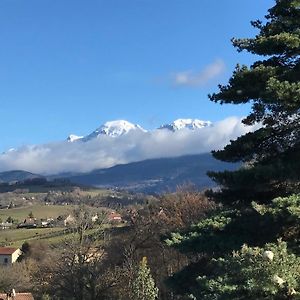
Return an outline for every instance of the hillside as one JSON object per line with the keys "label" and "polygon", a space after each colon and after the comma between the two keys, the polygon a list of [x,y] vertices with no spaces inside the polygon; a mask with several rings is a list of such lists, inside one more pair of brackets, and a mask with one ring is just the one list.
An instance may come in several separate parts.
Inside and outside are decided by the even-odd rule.
{"label": "hillside", "polygon": [[214,159],[211,154],[206,154],[194,155],[171,158],[152,159],[128,164],[120,165],[105,169],[99,169],[88,173],[84,173],[73,176],[69,176],[65,175],[71,182],[79,184],[90,185],[100,187],[111,187],[124,188],[130,190],[144,192],[160,192],[174,190],[179,185],[187,183],[194,183],[198,188],[203,189],[209,187],[214,187],[215,185],[208,177],[205,173],[209,170],[217,171],[226,169],[231,170],[236,169],[239,164],[233,164],[221,162]]}
{"label": "hillside", "polygon": [[25,171],[21,170],[11,170],[13,171],[0,172],[0,184],[1,182],[3,183],[14,182],[14,181],[18,182],[22,181],[35,179],[38,178],[43,178],[43,176]]}

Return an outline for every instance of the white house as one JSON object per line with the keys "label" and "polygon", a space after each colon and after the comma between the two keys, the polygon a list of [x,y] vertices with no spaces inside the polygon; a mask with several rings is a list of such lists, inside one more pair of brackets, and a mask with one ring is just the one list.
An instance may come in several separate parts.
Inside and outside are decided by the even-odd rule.
{"label": "white house", "polygon": [[21,250],[17,248],[4,247],[0,247],[0,265],[10,265],[16,262],[18,258],[21,254]]}
{"label": "white house", "polygon": [[3,230],[12,228],[13,224],[13,223],[6,222],[2,222],[1,224],[0,222],[0,228]]}
{"label": "white house", "polygon": [[64,226],[66,227],[72,225],[76,223],[76,219],[71,215],[68,215],[66,219],[64,221]]}

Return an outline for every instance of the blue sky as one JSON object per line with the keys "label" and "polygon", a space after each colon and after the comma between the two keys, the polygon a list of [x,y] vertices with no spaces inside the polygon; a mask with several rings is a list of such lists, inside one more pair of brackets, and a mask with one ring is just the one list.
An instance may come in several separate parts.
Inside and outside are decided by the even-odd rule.
{"label": "blue sky", "polygon": [[125,119],[141,125],[146,128],[152,128],[181,117],[197,118],[214,121],[223,119],[229,116],[241,116],[246,114],[249,108],[245,106],[221,106],[209,102],[207,94],[216,90],[217,83],[226,83],[236,62],[249,64],[254,58],[246,54],[240,54],[231,46],[230,38],[254,36],[255,32],[250,25],[250,20],[262,18],[275,1],[268,0],[116,0],[0,0],[0,98],[1,134],[0,151],[28,144],[36,144],[65,139],[71,133],[82,135],[87,134],[106,121],[117,119]]}

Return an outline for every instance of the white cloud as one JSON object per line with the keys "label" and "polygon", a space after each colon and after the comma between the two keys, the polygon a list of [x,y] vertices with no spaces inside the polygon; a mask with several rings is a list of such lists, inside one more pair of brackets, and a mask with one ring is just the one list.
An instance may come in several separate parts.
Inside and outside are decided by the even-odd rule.
{"label": "white cloud", "polygon": [[89,171],[99,168],[104,168],[119,164],[153,158],[170,157],[192,154],[198,154],[208,152],[214,149],[221,149],[231,140],[254,129],[242,124],[240,118],[232,117],[215,123],[212,127],[207,127],[194,131],[186,129],[175,132],[164,130],[158,130],[147,132],[135,131],[131,131],[127,134],[116,138],[105,136],[86,142],[77,141],[72,143],[64,141],[39,145],[24,146],[20,148],[4,153],[0,155],[0,171],[20,169],[42,174],[51,174],[68,171],[79,172]]}
{"label": "white cloud", "polygon": [[185,86],[196,87],[203,86],[207,85],[210,81],[214,79],[224,72],[225,68],[225,63],[220,59],[216,59],[212,64],[208,65],[202,70],[199,72],[195,72],[191,70],[189,70],[178,72],[171,74],[171,81],[174,86]]}

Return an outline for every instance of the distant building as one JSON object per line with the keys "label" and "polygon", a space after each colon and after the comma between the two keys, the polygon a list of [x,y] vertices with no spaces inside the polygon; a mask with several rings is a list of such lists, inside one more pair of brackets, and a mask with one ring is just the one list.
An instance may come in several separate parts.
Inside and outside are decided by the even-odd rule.
{"label": "distant building", "polygon": [[34,298],[32,294],[30,293],[17,293],[14,292],[10,293],[5,293],[7,294],[0,293],[0,300],[34,300]]}
{"label": "distant building", "polygon": [[97,213],[96,215],[92,216],[91,220],[93,221],[91,222],[96,222],[99,218]]}
{"label": "distant building", "polygon": [[36,220],[32,218],[26,218],[23,223],[18,224],[17,228],[35,228],[37,227]]}
{"label": "distant building", "polygon": [[76,222],[75,218],[71,215],[68,215],[66,219],[64,220],[64,224],[65,228],[67,226],[74,225]]}
{"label": "distant building", "polygon": [[6,222],[2,222],[1,224],[0,222],[0,228],[3,230],[12,228],[13,224],[13,223]]}
{"label": "distant building", "polygon": [[10,265],[16,262],[18,258],[21,254],[21,250],[17,248],[4,247],[0,247],[0,265]]}
{"label": "distant building", "polygon": [[112,211],[108,216],[109,223],[110,222],[121,222],[122,220],[122,216],[118,213],[117,213],[114,211]]}

